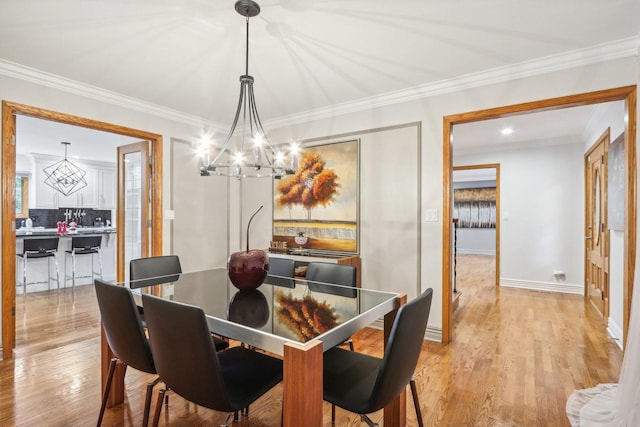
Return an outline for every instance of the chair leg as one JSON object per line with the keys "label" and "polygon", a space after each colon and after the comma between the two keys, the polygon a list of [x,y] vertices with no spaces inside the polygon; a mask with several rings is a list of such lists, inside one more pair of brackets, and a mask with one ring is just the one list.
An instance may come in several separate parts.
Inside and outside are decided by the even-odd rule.
{"label": "chair leg", "polygon": [[416,413],[418,423],[419,427],[423,427],[424,426],[420,406],[416,384],[415,378],[411,378],[410,383],[410,387],[412,392],[412,396]]}
{"label": "chair leg", "polygon": [[166,392],[166,389],[161,389],[159,392],[157,399],[156,406],[153,419],[152,424],[153,427],[157,427],[158,425],[162,407],[162,403],[163,403]]}
{"label": "chair leg", "polygon": [[66,288],[67,278],[67,263],[68,265],[67,258],[67,254],[65,251],[63,254],[64,259],[63,274],[63,288]]}
{"label": "chair leg", "polygon": [[51,289],[50,285],[51,279],[51,257],[47,257],[47,276],[48,291],[52,290]]}
{"label": "chair leg", "polygon": [[57,287],[58,291],[60,289],[59,278],[59,266],[57,261],[57,257],[54,257],[54,262],[56,270],[56,279]]}
{"label": "chair leg", "polygon": [[91,273],[91,282],[95,281],[94,280],[94,253],[93,255],[92,253],[88,255],[90,255]]}
{"label": "chair leg", "polygon": [[334,425],[335,425],[335,417],[336,411],[335,406],[333,403],[331,406],[331,424]]}
{"label": "chair leg", "polygon": [[379,425],[371,420],[367,415],[363,414],[361,414],[361,420],[366,423],[369,427],[379,427]]}
{"label": "chair leg", "polygon": [[222,427],[228,427],[229,424],[232,419],[233,416],[234,420],[238,412],[234,413],[229,413],[225,419],[225,421],[219,426]]}
{"label": "chair leg", "polygon": [[75,256],[75,252],[72,252],[71,256],[72,258],[72,293],[73,293],[75,289],[76,273]]}
{"label": "chair leg", "polygon": [[353,340],[349,339],[348,342],[348,346],[349,344],[350,351],[354,351],[354,345]]}
{"label": "chair leg", "polygon": [[110,362],[109,367],[106,385],[105,384],[105,389],[103,395],[102,403],[97,424],[98,427],[102,426],[101,425],[102,421],[106,407],[107,402],[114,373],[115,373],[115,369],[118,359],[113,357]]}
{"label": "chair leg", "polygon": [[147,384],[147,388],[146,392],[144,412],[143,419],[143,427],[147,427],[148,424],[150,411],[153,389],[160,381],[159,377],[152,382]]}
{"label": "chair leg", "polygon": [[25,258],[23,260],[23,301],[27,302],[26,301],[26,292],[27,280],[27,258],[25,254]]}
{"label": "chair leg", "polygon": [[97,253],[98,255],[99,264],[100,274],[100,279],[103,280],[103,264],[100,250],[99,249]]}

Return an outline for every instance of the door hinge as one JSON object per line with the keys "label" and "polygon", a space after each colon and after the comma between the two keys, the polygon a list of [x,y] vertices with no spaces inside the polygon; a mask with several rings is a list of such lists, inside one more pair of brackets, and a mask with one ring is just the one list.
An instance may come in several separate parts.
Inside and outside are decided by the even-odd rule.
{"label": "door hinge", "polygon": [[150,219],[148,219],[147,223],[147,227],[150,228],[152,227],[152,220]]}
{"label": "door hinge", "polygon": [[12,135],[11,140],[12,145],[15,146],[16,146],[16,135],[14,135],[16,134]]}

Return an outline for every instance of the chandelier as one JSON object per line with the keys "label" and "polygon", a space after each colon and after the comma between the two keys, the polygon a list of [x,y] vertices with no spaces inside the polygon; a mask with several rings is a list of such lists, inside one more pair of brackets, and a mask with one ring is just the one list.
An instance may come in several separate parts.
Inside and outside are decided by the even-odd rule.
{"label": "chandelier", "polygon": [[[235,11],[246,18],[246,27],[245,74],[240,76],[240,95],[234,120],[224,142],[216,152],[206,140],[200,147],[200,176],[216,175],[239,178],[260,177],[269,177],[280,178],[287,174],[293,174],[297,167],[296,163],[297,145],[293,144],[284,150],[276,150],[270,143],[263,129],[256,106],[253,88],[254,78],[248,73],[249,43],[249,18],[256,16],[260,13],[260,6],[252,0],[240,0],[235,3]],[[234,136],[240,119],[242,124],[238,131],[238,135]]]}
{"label": "chandelier", "polygon": [[67,149],[71,142],[61,142],[65,147],[65,152],[64,159],[43,169],[46,176],[44,183],[66,196],[74,193],[88,185],[85,178],[86,172],[67,159]]}

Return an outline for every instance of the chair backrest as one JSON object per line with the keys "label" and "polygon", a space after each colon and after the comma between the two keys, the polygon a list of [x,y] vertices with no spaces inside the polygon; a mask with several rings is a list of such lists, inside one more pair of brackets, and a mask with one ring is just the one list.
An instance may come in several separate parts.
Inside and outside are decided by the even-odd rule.
{"label": "chair backrest", "polygon": [[32,252],[37,252],[41,253],[48,252],[56,252],[58,247],[59,241],[59,237],[52,237],[50,238],[44,238],[24,239],[23,248],[23,253]]}
{"label": "chair backrest", "polygon": [[397,314],[391,330],[380,369],[378,373],[370,401],[371,408],[370,412],[383,408],[404,390],[412,377],[416,367],[424,340],[432,299],[433,291],[430,287],[418,297],[400,308]]}
{"label": "chair backrest", "polygon": [[204,312],[201,308],[152,296],[143,293],[143,306],[147,323],[151,346],[159,376],[168,388],[190,401],[215,410],[231,412],[235,410],[226,394],[217,355]]}
{"label": "chair backrest", "polygon": [[182,271],[178,255],[167,255],[165,256],[158,256],[135,259],[130,261],[130,288],[139,288],[177,281]]}
{"label": "chair backrest", "polygon": [[[269,266],[267,279],[267,283],[290,288],[295,288],[295,282],[293,278],[295,275],[295,261],[289,258],[269,257]],[[285,279],[281,277],[287,277],[291,279]],[[272,277],[274,276],[281,276],[279,277]]]}
{"label": "chair backrest", "polygon": [[356,267],[351,265],[322,262],[309,262],[305,279],[310,282],[308,287],[313,291],[317,291],[332,294],[355,298],[357,294],[355,289],[341,288],[323,285],[323,283],[334,284],[355,288],[356,286]]}
{"label": "chair backrest", "polygon": [[102,235],[98,235],[94,236],[76,236],[72,237],[71,241],[71,245],[72,249],[89,250],[94,249],[98,249],[101,247],[102,239]]}
{"label": "chair backrest", "polygon": [[103,326],[108,343],[115,355],[126,364],[138,370],[150,373],[156,373],[154,362],[149,343],[146,337],[136,305],[130,290],[126,287],[109,283],[96,279],[94,283]]}

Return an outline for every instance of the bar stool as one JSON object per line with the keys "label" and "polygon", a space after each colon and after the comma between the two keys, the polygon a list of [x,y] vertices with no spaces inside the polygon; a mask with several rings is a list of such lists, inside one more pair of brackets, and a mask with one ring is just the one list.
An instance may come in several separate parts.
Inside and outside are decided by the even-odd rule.
{"label": "bar stool", "polygon": [[56,282],[59,290],[59,272],[57,260],[57,250],[59,242],[59,237],[53,237],[51,238],[25,238],[23,241],[23,252],[15,255],[17,255],[17,260],[22,260],[23,266],[23,279],[21,283],[23,288],[23,298],[26,299],[26,284],[45,283],[43,282],[27,282],[27,278],[28,260],[45,259],[46,257],[48,263],[47,276],[48,289],[50,290],[51,280],[51,259],[54,262],[56,271]]}
{"label": "bar stool", "polygon": [[[98,235],[96,236],[76,236],[71,238],[71,249],[65,251],[65,275],[64,284],[66,288],[67,279],[72,277],[72,289],[75,289],[76,278],[85,277],[91,277],[92,284],[94,279],[94,275],[98,275],[101,280],[103,277],[103,269],[100,249],[102,240],[102,235]],[[76,276],[76,257],[81,255],[89,255],[91,260],[91,275],[83,276]],[[67,259],[69,255],[71,256],[72,270],[72,274],[67,276]],[[97,254],[98,256],[100,271],[96,274],[94,267],[94,255]]]}

